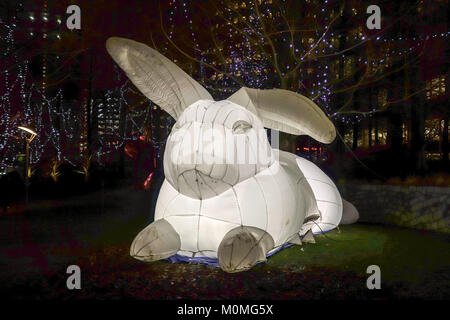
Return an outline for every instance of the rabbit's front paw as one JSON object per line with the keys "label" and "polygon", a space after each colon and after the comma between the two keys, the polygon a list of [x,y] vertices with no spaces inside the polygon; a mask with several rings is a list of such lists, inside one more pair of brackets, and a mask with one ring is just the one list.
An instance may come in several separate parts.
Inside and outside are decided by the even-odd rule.
{"label": "rabbit's front paw", "polygon": [[136,237],[133,242],[130,249],[130,255],[136,259],[147,262],[154,261],[170,257],[179,251],[181,244],[180,237],[170,223],[163,219],[155,221],[142,230]]}
{"label": "rabbit's front paw", "polygon": [[266,261],[266,255],[274,246],[273,238],[265,231],[255,227],[241,226],[231,230],[227,233],[219,246],[218,253],[219,264],[223,271],[231,273],[245,271],[249,269],[260,262]]}

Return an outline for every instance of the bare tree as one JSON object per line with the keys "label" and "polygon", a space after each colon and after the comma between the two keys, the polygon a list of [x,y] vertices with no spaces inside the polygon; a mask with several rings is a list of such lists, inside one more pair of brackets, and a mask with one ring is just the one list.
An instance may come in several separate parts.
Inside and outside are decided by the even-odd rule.
{"label": "bare tree", "polygon": [[[200,80],[216,97],[225,98],[242,86],[258,88],[281,88],[298,92],[311,98],[344,130],[350,124],[357,123],[362,119],[386,110],[424,90],[424,88],[395,97],[391,96],[383,105],[366,103],[364,98],[372,87],[384,85],[408,68],[418,63],[422,53],[424,40],[412,50],[400,49],[391,36],[415,6],[407,3],[396,6],[397,13],[394,18],[385,19],[381,30],[368,30],[365,25],[367,15],[363,4],[353,1],[329,1],[257,0],[245,1],[227,0],[219,3],[215,1],[188,3],[188,7],[196,14],[191,14],[200,49],[194,50],[192,39],[168,30],[167,22],[161,14],[161,30],[166,39],[178,53],[179,64],[193,63],[206,69],[206,76]],[[293,151],[295,137],[282,135],[288,142],[286,147]],[[355,130],[353,138],[358,139]]]}

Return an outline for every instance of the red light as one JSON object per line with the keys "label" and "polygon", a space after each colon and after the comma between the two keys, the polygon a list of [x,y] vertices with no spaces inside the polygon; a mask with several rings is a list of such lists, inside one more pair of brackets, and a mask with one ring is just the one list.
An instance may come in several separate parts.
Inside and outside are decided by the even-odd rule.
{"label": "red light", "polygon": [[153,172],[151,173],[150,174],[145,181],[143,185],[145,190],[148,190],[150,186],[151,181],[153,173]]}

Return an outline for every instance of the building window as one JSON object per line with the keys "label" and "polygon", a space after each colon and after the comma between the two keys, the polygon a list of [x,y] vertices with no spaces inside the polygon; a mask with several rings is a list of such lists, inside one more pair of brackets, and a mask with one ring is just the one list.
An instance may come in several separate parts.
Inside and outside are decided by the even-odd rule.
{"label": "building window", "polygon": [[344,77],[348,77],[352,74],[353,70],[353,66],[354,58],[352,57],[346,57],[344,61]]}
{"label": "building window", "polygon": [[339,48],[340,43],[338,38],[334,37],[331,39],[332,46],[333,45],[335,48]]}
{"label": "building window", "polygon": [[427,89],[426,96],[428,100],[429,100],[437,98],[437,97],[445,95],[445,91],[446,89],[445,85],[446,79],[445,75],[442,75],[438,77],[427,81],[426,86],[426,91]]}
{"label": "building window", "polygon": [[339,79],[339,66],[340,62],[339,60],[335,60],[332,64],[332,71],[334,74],[336,79]]}
{"label": "building window", "polygon": [[403,123],[402,126],[402,143],[406,145],[409,143],[410,136],[409,127],[406,123]]}
{"label": "building window", "polygon": [[425,120],[425,132],[424,132],[426,140],[431,141],[439,142],[441,138],[441,135],[443,127],[443,123],[444,122],[439,119],[427,119],[429,120]]}
{"label": "building window", "polygon": [[344,134],[344,141],[347,145],[351,146],[353,142],[353,132],[351,129],[350,131]]}
{"label": "building window", "polygon": [[378,136],[378,140],[380,145],[386,145],[387,137],[387,130],[386,128],[382,128],[381,131],[379,128]]}
{"label": "building window", "polygon": [[383,89],[379,91],[378,98],[378,104],[380,108],[383,108],[387,106],[387,89]]}
{"label": "building window", "polygon": [[419,14],[423,12],[423,1],[419,1],[418,5],[417,6],[417,11]]}

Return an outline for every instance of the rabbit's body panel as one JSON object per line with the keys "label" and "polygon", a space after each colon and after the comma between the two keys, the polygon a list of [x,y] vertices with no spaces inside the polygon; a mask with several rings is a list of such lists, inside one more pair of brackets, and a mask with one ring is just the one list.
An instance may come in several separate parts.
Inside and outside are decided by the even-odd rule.
{"label": "rabbit's body panel", "polygon": [[313,163],[301,157],[297,157],[296,161],[301,171],[304,172],[305,178],[312,190],[317,203],[317,206],[320,212],[320,219],[305,223],[301,233],[302,234],[311,229],[314,234],[322,233],[330,231],[336,228],[341,221],[343,213],[343,202],[340,193],[332,180],[318,167]]}
{"label": "rabbit's body panel", "polygon": [[320,168],[310,161],[290,153],[279,150],[274,150],[278,155],[280,163],[284,164],[288,172],[300,179],[304,194],[311,195],[305,199],[315,202],[312,204],[306,204],[312,209],[306,214],[306,218],[317,214],[321,217],[318,219],[312,219],[304,224],[300,233],[303,235],[311,229],[314,234],[323,233],[331,230],[337,227],[341,221],[343,210],[342,199],[336,186],[333,182]]}
{"label": "rabbit's body panel", "polygon": [[178,254],[188,256],[217,258],[217,250],[222,240],[227,233],[234,228],[241,225],[259,228],[269,233],[273,239],[275,244],[274,250],[299,233],[306,214],[314,210],[316,206],[310,207],[312,193],[308,193],[301,180],[289,173],[282,164],[276,161],[268,168],[260,172],[255,176],[241,182],[215,197],[202,200],[189,197],[178,192],[166,179],[161,189],[156,208],[155,220],[164,219],[170,223],[181,237],[181,247]]}

